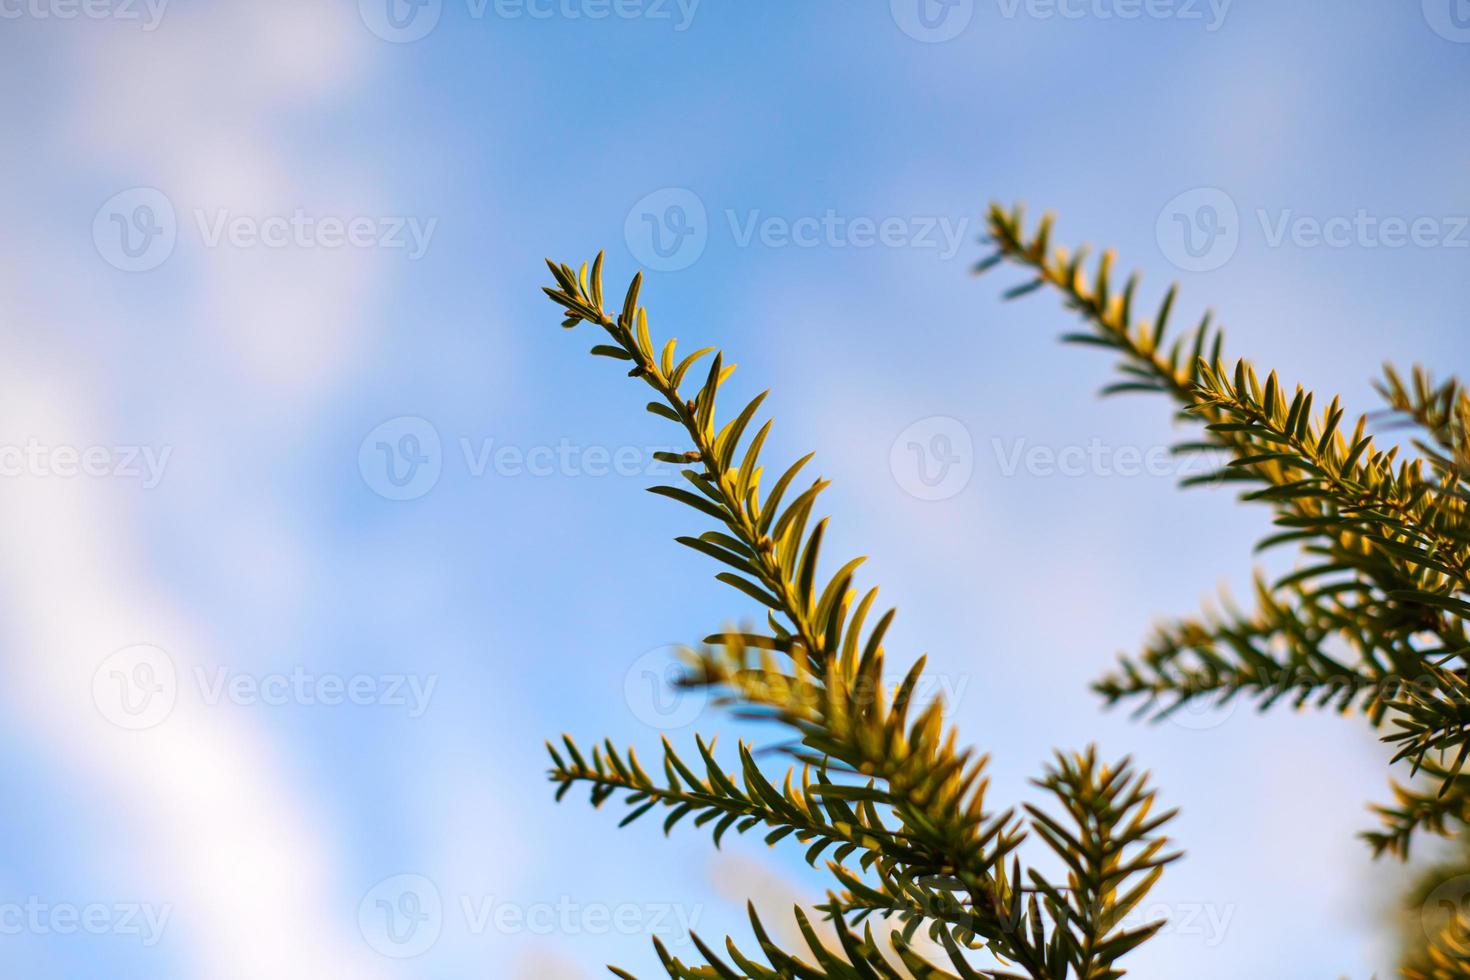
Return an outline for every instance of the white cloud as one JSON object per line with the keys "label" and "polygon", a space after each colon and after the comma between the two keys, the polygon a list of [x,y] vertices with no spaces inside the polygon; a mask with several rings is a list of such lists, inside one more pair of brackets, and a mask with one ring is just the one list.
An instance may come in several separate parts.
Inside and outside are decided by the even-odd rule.
{"label": "white cloud", "polygon": [[179,298],[195,300],[187,309],[198,330],[225,342],[250,380],[279,387],[276,398],[262,400],[261,411],[282,411],[323,397],[354,363],[377,285],[371,249],[206,247],[199,220],[225,212],[258,220],[304,211],[315,217],[379,217],[390,211],[372,190],[382,179],[355,161],[329,156],[306,139],[287,141],[281,131],[292,120],[329,108],[360,79],[374,47],[350,5],[310,2],[296,5],[252,4],[170,9],[156,32],[112,31],[73,47],[79,71],[74,104],[63,130],[80,152],[113,168],[124,185],[154,186],[170,198],[178,217],[179,244],[172,263],[197,262],[200,275]]}
{"label": "white cloud", "polygon": [[[182,698],[172,716],[154,729],[131,733],[111,724],[92,701],[92,675],[108,653],[134,643],[155,643],[170,653],[182,676],[207,659],[209,639],[136,569],[143,549],[133,536],[128,496],[142,491],[105,478],[14,477],[5,481],[6,506],[0,509],[0,536],[8,543],[0,560],[0,589],[8,606],[13,651],[7,662],[9,708],[63,769],[76,771],[118,833],[107,850],[124,854],[130,880],[151,900],[174,906],[172,940],[190,952],[191,974],[203,977],[372,977],[364,952],[324,911],[343,904],[333,874],[332,834],[320,825],[289,776],[291,766],[253,726]],[[93,406],[56,375],[40,382],[29,363],[8,358],[0,376],[0,415],[7,433],[22,433],[52,445],[86,445],[98,430]]]}
{"label": "white cloud", "polygon": [[[99,478],[16,477],[6,479],[0,518],[0,587],[8,618],[7,707],[41,751],[94,797],[98,811],[78,818],[108,829],[111,839],[78,843],[83,861],[90,845],[126,875],[131,887],[173,907],[167,948],[183,953],[188,975],[211,978],[377,977],[381,964],[355,933],[356,892],[343,878],[334,838],[283,750],[252,719],[181,697],[171,716],[156,728],[135,733],[111,725],[92,701],[93,672],[110,652],[135,643],[153,643],[169,652],[182,679],[212,661],[217,638],[144,570],[137,487]],[[71,104],[55,123],[56,133],[122,187],[143,183],[165,189],[186,221],[193,205],[286,208],[303,203],[309,185],[298,176],[310,154],[292,151],[277,134],[280,113],[320,105],[349,91],[367,61],[351,4],[177,6],[151,34],[123,28],[70,32]],[[234,351],[238,368],[260,395],[261,414],[295,411],[328,395],[353,361],[372,278],[362,252],[309,255],[215,250],[171,298],[174,306]],[[61,445],[90,445],[115,426],[106,390],[49,346],[46,325],[14,308],[3,318],[13,342],[0,369],[0,422],[8,437]],[[209,430],[209,406],[183,400],[222,367],[213,363],[149,408]],[[264,502],[241,520],[267,540],[288,538],[290,528],[279,503]],[[322,178],[338,189],[373,186],[369,175],[328,161]],[[103,324],[118,314],[100,305],[82,310]],[[178,254],[159,287],[177,283]]]}

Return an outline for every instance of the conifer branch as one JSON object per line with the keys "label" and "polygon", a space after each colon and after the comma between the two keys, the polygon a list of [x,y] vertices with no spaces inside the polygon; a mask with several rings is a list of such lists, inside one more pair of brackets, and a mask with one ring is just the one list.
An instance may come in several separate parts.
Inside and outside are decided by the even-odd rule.
{"label": "conifer branch", "polygon": [[696,737],[701,763],[693,767],[681,759],[665,738],[663,745],[664,783],[659,783],[644,771],[632,750],[620,754],[609,742],[592,751],[590,762],[567,735],[561,752],[548,743],[553,762],[552,781],[560,784],[558,800],[577,783],[588,784],[594,806],[621,792],[630,811],[619,824],[625,827],[658,806],[668,810],[663,826],[666,835],[683,819],[693,814],[696,827],[712,823],[715,846],[732,827],[741,835],[758,826],[768,827],[767,845],[789,837],[810,846],[805,856],[811,865],[830,846],[837,864],[859,849],[864,867],[878,859],[917,864],[925,859],[908,838],[885,827],[871,801],[852,806],[836,795],[824,795],[821,790],[834,784],[824,773],[803,766],[799,785],[793,785],[791,771],[780,790],[764,778],[747,743],[740,743],[741,783],[724,773],[713,756],[713,746]]}
{"label": "conifer branch", "polygon": [[1470,399],[1455,381],[1436,384],[1420,369],[1408,384],[1390,367],[1379,387],[1392,415],[1423,430],[1419,459],[1398,460],[1400,448],[1378,449],[1362,415],[1349,434],[1339,400],[1315,413],[1312,394],[1298,386],[1291,395],[1272,372],[1263,381],[1247,361],[1224,366],[1222,336],[1209,317],[1165,348],[1164,337],[1177,291],[1171,286],[1153,322],[1133,317],[1136,275],[1119,291],[1111,283],[1113,256],[1104,252],[1090,278],[1084,270],[1086,250],[1052,249],[1049,216],[1028,235],[1021,210],[991,206],[989,239],[996,250],[977,271],[1008,262],[1025,269],[1031,278],[1006,294],[1011,299],[1049,285],[1091,326],[1090,332],[1068,334],[1064,339],[1118,351],[1123,379],[1103,392],[1155,391],[1170,396],[1180,416],[1203,425],[1203,440],[1184,445],[1228,454],[1229,463],[1216,473],[1183,481],[1188,485],[1220,480],[1245,484],[1243,499],[1268,503],[1281,530],[1258,548],[1297,544],[1306,563],[1272,584],[1258,579],[1255,612],[1211,614],[1162,626],[1138,658],[1127,658],[1094,686],[1109,703],[1135,699],[1158,718],[1197,698],[1255,697],[1262,708],[1282,701],[1363,710],[1374,724],[1393,720],[1384,740],[1397,745],[1397,756],[1441,783],[1433,801],[1396,786],[1399,806],[1381,808],[1389,829],[1367,835],[1378,852],[1404,855],[1413,829],[1459,833],[1463,809],[1454,803],[1470,746],[1470,645],[1465,625],[1470,587],[1470,516],[1464,482]]}
{"label": "conifer branch", "polygon": [[1448,483],[1462,480],[1470,468],[1470,449],[1467,445],[1467,436],[1470,432],[1470,396],[1455,378],[1436,384],[1427,370],[1416,366],[1411,375],[1411,383],[1406,383],[1394,366],[1384,365],[1384,378],[1374,385],[1391,411],[1423,430],[1438,450],[1451,454],[1447,458],[1422,441],[1415,440],[1415,448],[1435,462]]}
{"label": "conifer branch", "polygon": [[[1059,927],[1052,944],[1078,950],[1077,975],[1111,980],[1120,975],[1110,964],[1152,937],[1164,924],[1161,920],[1129,928],[1123,923],[1160,878],[1164,866],[1180,856],[1164,852],[1167,842],[1154,832],[1174,816],[1175,811],[1153,814],[1155,793],[1148,788],[1146,775],[1136,773],[1126,759],[1113,766],[1099,764],[1093,751],[1071,757],[1058,754],[1053,767],[1038,784],[1049,791],[1070,821],[1069,825],[1028,804],[1035,831],[1069,869],[1066,889],[1053,884],[1036,871],[1029,872],[1033,884],[1044,896]],[[1060,937],[1065,930],[1072,934],[1064,942]]]}
{"label": "conifer branch", "polygon": [[[986,808],[985,757],[959,747],[937,701],[910,715],[923,659],[890,691],[885,685],[883,640],[894,611],[865,627],[878,590],[858,596],[851,579],[862,558],[849,561],[822,584],[817,570],[826,519],[807,530],[823,480],[786,499],[808,455],[787,469],[763,500],[759,454],[771,424],[767,421],[736,456],[764,392],[722,425],[716,421],[716,395],[732,370],[716,352],[703,385],[691,398],[680,393],[683,379],[708,348],[677,361],[674,340],[655,352],[636,276],[616,317],[603,311],[601,254],[589,270],[549,263],[557,285],[545,290],[567,313],[563,326],[596,323],[614,342],[595,346],[592,353],[623,361],[660,396],[647,410],[681,425],[693,445],[687,453],[659,457],[690,464],[681,472],[688,485],[651,488],[718,522],[721,529],[677,540],[733,569],[716,577],[767,607],[769,631],[716,633],[697,651],[683,684],[708,687],[737,713],[783,724],[797,736],[787,750],[806,767],[799,790],[790,777],[779,792],[759,771],[747,746],[740,747],[744,789],[721,771],[708,744],[698,741],[704,775],[699,776],[666,747],[664,785],[608,745],[586,757],[566,738],[567,761],[553,746],[551,778],[562,796],[573,784],[588,784],[594,805],[621,793],[632,808],[624,824],[660,806],[669,810],[665,829],[692,813],[697,824],[714,823],[716,842],[731,826],[742,832],[764,824],[771,844],[789,836],[809,844],[808,861],[836,844],[829,867],[848,892],[828,902],[842,950],[828,951],[809,932],[810,964],[775,949],[752,917],[769,969],[726,944],[732,967],[696,939],[707,966],[689,967],[659,951],[670,977],[887,976],[1029,977],[1039,980],[1120,977],[1115,961],[1154,931],[1117,932],[1114,912],[1142,898],[1167,860],[1157,829],[1167,817],[1143,820],[1153,798],[1129,767],[1099,767],[1091,754],[1060,762],[1043,783],[1081,821],[1088,854],[1066,852],[1063,824],[1028,806],[1029,826],[1081,875],[1063,889],[1024,871],[1014,853],[1026,837],[1015,811]],[[889,938],[895,966],[867,932],[860,938],[846,923],[875,913],[898,916],[909,932],[927,921],[957,973],[946,973],[918,956],[901,932]],[[1025,973],[972,968],[964,952],[976,949]],[[854,854],[860,871],[876,875],[880,887],[863,892],[844,860]],[[1069,904],[1068,889],[1087,889],[1087,904]],[[1133,883],[1122,899],[1115,894],[1124,881]]]}
{"label": "conifer branch", "polygon": [[1394,803],[1374,805],[1373,810],[1380,816],[1383,829],[1365,832],[1362,836],[1369,844],[1376,856],[1386,854],[1405,860],[1409,857],[1410,847],[1414,834],[1423,832],[1442,837],[1457,836],[1470,818],[1470,776],[1455,773],[1429,760],[1421,766],[1425,775],[1440,785],[1433,791],[1418,790],[1397,781],[1391,783]]}
{"label": "conifer branch", "polygon": [[[1201,617],[1176,620],[1159,625],[1138,659],[1121,658],[1116,672],[1103,677],[1094,686],[1110,705],[1133,698],[1140,701],[1136,714],[1165,718],[1197,698],[1217,698],[1222,704],[1238,696],[1255,697],[1263,710],[1285,700],[1295,707],[1330,707],[1341,713],[1360,709],[1375,725],[1380,722],[1400,680],[1421,668],[1422,654],[1405,646],[1383,647],[1382,631],[1364,627],[1381,614],[1373,601],[1362,601],[1358,589],[1336,588],[1314,590],[1299,584],[1275,591],[1259,574],[1255,581],[1256,604],[1253,612],[1244,614],[1226,599],[1223,611],[1206,610]],[[1334,652],[1335,646],[1345,646],[1357,662]]]}
{"label": "conifer branch", "polygon": [[1442,859],[1418,869],[1416,884],[1404,898],[1404,943],[1401,953],[1400,973],[1407,980],[1465,980],[1470,977],[1470,911],[1466,901],[1470,870],[1470,847],[1463,837]]}

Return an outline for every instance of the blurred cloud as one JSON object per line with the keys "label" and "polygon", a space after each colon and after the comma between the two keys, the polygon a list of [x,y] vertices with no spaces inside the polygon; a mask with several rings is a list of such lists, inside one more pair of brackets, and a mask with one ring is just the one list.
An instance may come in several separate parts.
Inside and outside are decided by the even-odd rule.
{"label": "blurred cloud", "polygon": [[167,28],[150,33],[122,30],[73,40],[69,52],[79,72],[65,131],[79,152],[108,161],[115,173],[143,175],[174,203],[182,247],[176,260],[196,263],[199,273],[187,314],[198,331],[225,344],[247,376],[274,389],[277,396],[260,407],[273,414],[325,396],[352,367],[373,320],[367,315],[378,293],[371,257],[364,249],[237,247],[209,244],[229,219],[288,219],[302,211],[345,219],[383,215],[381,198],[369,190],[383,178],[363,162],[320,146],[295,149],[278,134],[282,118],[330,107],[362,81],[373,47],[361,36],[351,7],[319,0],[297,4],[225,4],[169,10]]}
{"label": "blurred cloud", "polygon": [[[247,723],[182,705],[163,725],[148,731],[128,731],[111,724],[93,700],[94,674],[111,651],[140,642],[160,645],[183,672],[209,660],[210,632],[189,621],[165,593],[120,557],[140,553],[134,522],[114,488],[96,481],[8,480],[0,527],[7,545],[0,557],[0,576],[11,622],[7,694],[25,729],[58,765],[86,784],[119,827],[131,829],[127,848],[110,856],[127,864],[129,877],[141,892],[174,908],[174,926],[193,974],[210,978],[374,976],[354,944],[327,912],[340,904],[330,836],[290,777],[292,766]],[[8,432],[25,433],[53,446],[81,446],[102,427],[93,419],[96,409],[65,377],[8,357],[0,371],[0,415]],[[82,846],[96,858],[102,841]]]}
{"label": "blurred cloud", "polygon": [[511,976],[516,980],[590,980],[591,974],[584,972],[573,963],[552,953],[536,953],[525,955],[518,959],[513,967]]}
{"label": "blurred cloud", "polygon": [[[158,644],[183,678],[214,660],[217,637],[143,568],[137,503],[106,480],[7,479],[0,522],[7,545],[0,560],[12,639],[6,659],[12,710],[26,718],[24,729],[110,813],[127,846],[111,851],[137,889],[174,908],[169,948],[184,957],[186,974],[208,978],[375,977],[380,970],[347,927],[356,898],[347,894],[334,838],[277,740],[261,732],[257,716],[206,710],[184,698],[162,725],[142,732],[111,725],[88,695],[105,656],[132,643]],[[119,28],[67,34],[64,53],[74,73],[59,127],[74,148],[124,179],[144,173],[180,206],[217,201],[246,212],[303,200],[303,187],[270,131],[281,110],[341,93],[360,75],[363,47],[352,44],[334,4],[175,8],[164,30],[146,34]],[[363,261],[349,254],[323,260],[259,252],[207,263],[190,317],[196,329],[231,345],[256,382],[277,392],[262,408],[327,394],[329,377],[350,362],[355,330],[371,291]],[[10,439],[86,447],[110,427],[87,375],[44,357],[44,341],[34,353],[8,352],[0,372],[0,418]],[[273,578],[284,570],[286,531],[259,512],[244,519],[255,541],[277,543],[244,564],[270,565]],[[11,334],[44,339],[48,325],[17,308],[4,316]],[[184,416],[211,410],[182,389],[168,411]],[[77,858],[101,860],[102,840],[83,843]],[[86,312],[105,323],[108,312],[99,306]]]}

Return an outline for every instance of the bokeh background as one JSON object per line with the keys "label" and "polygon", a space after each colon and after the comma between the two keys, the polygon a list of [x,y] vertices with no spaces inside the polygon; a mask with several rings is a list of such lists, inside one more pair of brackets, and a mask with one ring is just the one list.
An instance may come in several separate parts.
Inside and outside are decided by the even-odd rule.
{"label": "bokeh background", "polygon": [[818,448],[834,554],[861,553],[899,611],[889,658],[900,665],[924,650],[966,736],[993,753],[996,799],[1021,801],[1052,748],[1098,744],[1153,769],[1189,858],[1169,871],[1150,905],[1174,924],[1130,962],[1138,977],[1367,976],[1390,965],[1394,873],[1353,839],[1387,791],[1383,754],[1361,720],[1232,709],[1150,727],[1102,710],[1086,686],[1162,614],[1192,612],[1222,584],[1246,590],[1267,516],[1218,490],[1177,491],[1167,406],[1153,399],[1096,400],[1107,360],[1054,343],[1069,321],[1049,295],[1003,305],[1003,278],[972,280],[985,201],[1018,199],[1059,212],[1058,239],[1115,245],[1155,300],[1171,277],[1183,280],[1182,314],[1217,306],[1232,348],[1365,410],[1382,359],[1458,369],[1468,351],[1470,9],[1461,1],[808,0],[787,4],[701,0],[309,0],[293,3],[0,0],[0,218],[0,699],[0,961],[9,977],[591,978],[609,961],[652,977],[651,934],[687,954],[684,930],[744,936],[743,896],[754,894],[773,923],[822,889],[794,852],[637,824],[550,797],[541,742],[563,731],[644,747],[730,728],[716,710],[660,691],[670,648],[756,611],[671,538],[698,526],[691,512],[642,491],[660,477],[650,453],[678,441],[613,362],[586,357],[589,334],[563,332],[541,291],[544,255],[579,263],[603,247],[616,285],[643,267],[654,332],[727,348],[740,392],[772,387],[773,461]]}

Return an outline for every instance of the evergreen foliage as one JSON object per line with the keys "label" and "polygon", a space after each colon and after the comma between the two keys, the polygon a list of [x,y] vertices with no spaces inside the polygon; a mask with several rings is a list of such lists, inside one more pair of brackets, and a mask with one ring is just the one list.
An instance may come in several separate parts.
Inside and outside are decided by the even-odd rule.
{"label": "evergreen foliage", "polygon": [[[706,347],[679,358],[674,340],[655,348],[636,275],[616,316],[604,312],[601,254],[589,269],[549,263],[556,284],[545,292],[566,311],[565,327],[588,322],[608,335],[591,352],[620,362],[656,393],[647,410],[681,427],[690,449],[663,458],[684,465],[684,485],[650,488],[696,511],[708,530],[676,540],[726,566],[716,577],[768,609],[765,631],[716,633],[692,651],[683,684],[709,688],[735,713],[780,724],[791,736],[781,746],[793,763],[782,776],[766,775],[748,744],[737,747],[738,770],[727,774],[710,740],[696,740],[697,759],[683,757],[666,741],[654,776],[633,753],[606,743],[585,751],[569,737],[550,749],[558,797],[583,784],[595,806],[616,798],[625,805],[624,825],[657,810],[667,833],[683,820],[710,830],[716,845],[727,832],[761,831],[768,843],[797,842],[812,865],[823,859],[836,882],[821,910],[836,928],[838,943],[825,945],[800,908],[795,912],[808,948],[792,952],[775,945],[752,906],[750,914],[760,952],[743,951],[729,940],[718,950],[693,937],[703,962],[686,964],[655,943],[671,978],[1018,978],[1110,980],[1124,974],[1117,961],[1160,929],[1162,922],[1135,924],[1129,918],[1173,858],[1160,829],[1173,814],[1155,812],[1153,789],[1127,759],[1106,765],[1093,750],[1057,756],[1038,781],[1053,807],[993,808],[987,794],[986,757],[960,745],[937,700],[917,710],[912,700],[924,666],[920,658],[895,686],[885,681],[883,640],[895,612],[878,614],[870,627],[878,590],[853,587],[860,557],[825,575],[818,567],[827,520],[811,521],[824,480],[797,483],[810,455],[794,462],[764,491],[761,451],[772,422],[766,421],[746,440],[765,394],[720,422],[715,399],[734,368]],[[1061,861],[1064,881],[1022,863],[1021,846],[1030,834]],[[876,939],[870,920],[875,915],[898,924],[886,944]],[[697,391],[685,395],[686,376],[708,356]],[[936,948],[931,955],[918,948],[922,937]]]}
{"label": "evergreen foliage", "polygon": [[[1350,421],[1338,397],[1319,410],[1312,392],[1282,383],[1273,371],[1263,381],[1249,361],[1225,362],[1220,331],[1209,316],[1171,341],[1166,338],[1176,293],[1171,287],[1152,321],[1135,316],[1136,274],[1118,290],[1107,251],[1088,270],[1085,249],[1052,248],[1049,216],[1028,233],[1021,210],[991,206],[987,223],[995,252],[977,266],[980,272],[1006,262],[1025,270],[1028,279],[1007,293],[1012,298],[1049,286],[1087,325],[1063,339],[1116,352],[1121,379],[1103,391],[1163,393],[1199,433],[1179,451],[1211,450],[1227,460],[1221,469],[1183,482],[1238,482],[1242,499],[1270,506],[1278,531],[1257,544],[1257,551],[1290,545],[1302,556],[1295,570],[1273,582],[1258,577],[1253,611],[1227,609],[1164,623],[1136,656],[1125,657],[1093,686],[1108,703],[1133,702],[1141,713],[1159,718],[1194,700],[1254,699],[1263,710],[1279,703],[1360,711],[1394,750],[1393,761],[1402,770],[1392,785],[1393,801],[1375,807],[1383,825],[1362,834],[1376,854],[1406,858],[1416,834],[1461,839],[1470,811],[1470,683],[1466,628],[1470,574],[1470,483],[1470,395],[1453,379],[1439,383],[1419,367],[1407,378],[1390,365],[1376,386],[1386,407]],[[1422,928],[1410,927],[1405,977],[1470,978],[1470,877],[1448,911],[1419,907]],[[1406,446],[1378,444],[1369,425],[1407,434]],[[1470,859],[1461,846],[1458,861],[1447,866],[1458,876],[1470,875]],[[1443,866],[1425,880],[1447,881]]]}
{"label": "evergreen foliage", "polygon": [[[739,744],[730,773],[704,737],[683,757],[665,740],[654,775],[609,742],[584,751],[570,736],[550,749],[558,798],[582,785],[595,805],[620,800],[626,825],[654,812],[668,834],[682,821],[710,830],[716,846],[730,830],[801,844],[811,865],[824,860],[835,882],[820,910],[836,929],[837,942],[824,942],[800,908],[795,912],[807,948],[783,951],[750,908],[758,952],[693,939],[701,961],[687,965],[654,941],[670,978],[1116,978],[1120,960],[1164,925],[1129,920],[1175,854],[1160,831],[1173,812],[1156,813],[1154,790],[1128,759],[1105,765],[1094,749],[1056,756],[1037,783],[1050,803],[997,807],[987,798],[986,757],[961,746],[939,703],[914,705],[922,657],[894,684],[885,679],[883,641],[895,611],[875,615],[877,591],[854,586],[859,557],[824,573],[821,548],[828,519],[812,520],[825,480],[802,481],[803,456],[763,490],[766,421],[750,434],[765,394],[722,418],[715,399],[734,368],[708,347],[680,357],[674,340],[655,346],[636,275],[618,311],[604,312],[601,254],[589,268],[548,263],[556,284],[544,290],[565,312],[564,327],[588,323],[607,334],[591,352],[622,363],[655,393],[646,410],[681,427],[690,449],[659,457],[683,466],[683,484],[650,488],[698,512],[706,530],[676,540],[725,566],[715,577],[767,608],[765,629],[716,633],[688,653],[683,685],[710,689],[736,715],[781,725],[790,769],[768,775],[750,745]],[[1050,216],[1028,230],[1021,210],[990,207],[988,241],[995,249],[976,271],[1008,263],[1027,274],[1006,298],[1052,288],[1085,325],[1063,339],[1114,352],[1120,377],[1103,391],[1162,393],[1197,433],[1176,447],[1182,454],[1208,450],[1224,463],[1183,483],[1238,483],[1242,499],[1268,505],[1278,529],[1256,548],[1294,547],[1302,557],[1295,570],[1273,581],[1258,575],[1251,611],[1230,604],[1168,623],[1093,685],[1107,704],[1131,703],[1140,714],[1158,719],[1193,702],[1251,699],[1263,710],[1281,703],[1361,712],[1394,749],[1393,801],[1376,807],[1382,825],[1363,834],[1375,854],[1406,859],[1416,837],[1458,838],[1470,816],[1470,680],[1466,630],[1470,576],[1470,395],[1455,381],[1384,369],[1382,413],[1350,417],[1344,406],[1223,356],[1223,335],[1210,316],[1171,336],[1172,286],[1151,319],[1136,316],[1137,274],[1116,286],[1113,254],[1053,247]],[[1408,978],[1470,977],[1470,910],[1459,900],[1411,929],[1401,971]],[[1022,859],[1042,846],[1066,870],[1063,882]],[[1405,445],[1379,443],[1369,426],[1408,433]],[[874,916],[896,925],[885,943],[874,936]],[[694,392],[686,395],[688,375],[707,357]],[[1470,873],[1470,854],[1461,854],[1449,870]]]}

